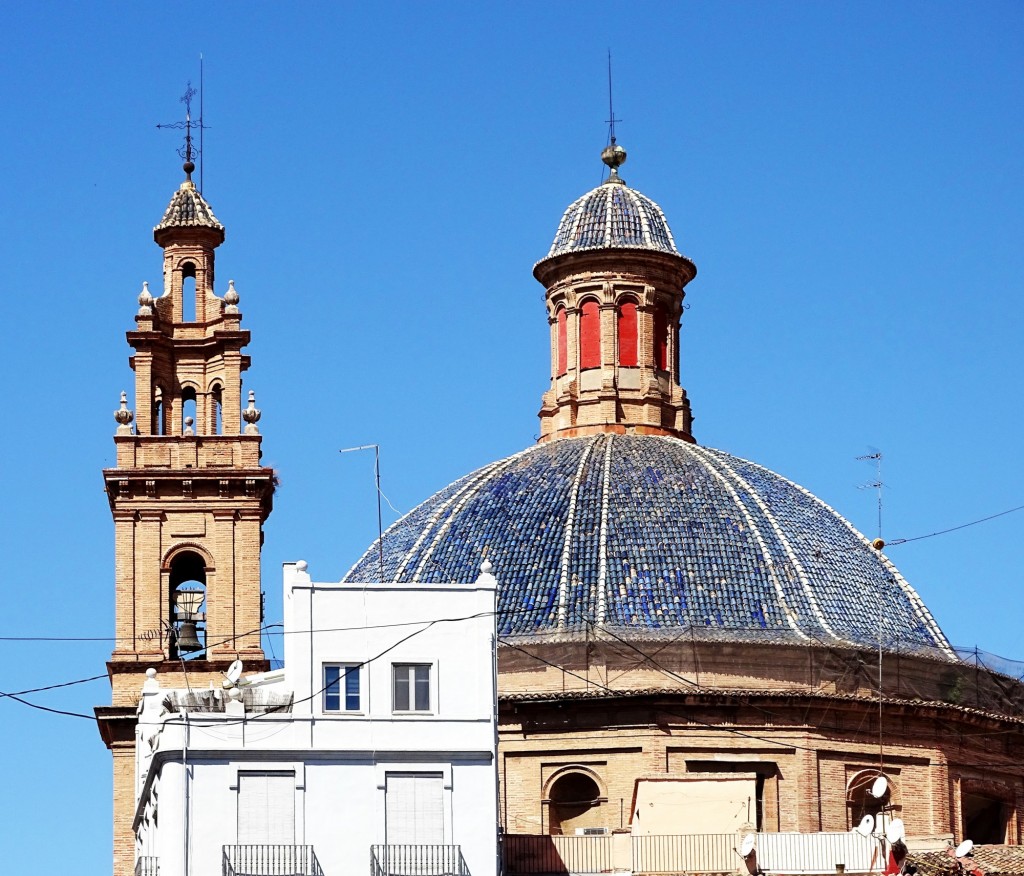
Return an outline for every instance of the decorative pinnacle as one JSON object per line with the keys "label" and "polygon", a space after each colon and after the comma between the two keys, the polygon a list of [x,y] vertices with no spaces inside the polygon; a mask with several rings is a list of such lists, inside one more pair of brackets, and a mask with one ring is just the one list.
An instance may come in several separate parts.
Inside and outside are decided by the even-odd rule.
{"label": "decorative pinnacle", "polygon": [[229,287],[223,298],[226,306],[225,311],[226,314],[239,314],[238,305],[240,297],[234,285],[234,280],[229,280]]}
{"label": "decorative pinnacle", "polygon": [[134,418],[133,412],[127,408],[127,394],[123,390],[120,395],[120,408],[114,412],[115,421],[119,424],[117,430],[117,434],[131,434],[131,424]]}
{"label": "decorative pinnacle", "polygon": [[627,160],[627,153],[625,149],[616,143],[614,141],[602,151],[601,156],[602,161],[610,168],[610,174],[605,183],[624,184],[624,180],[618,175],[618,168]]}
{"label": "decorative pinnacle", "polygon": [[193,428],[194,421],[192,417],[186,417],[184,421],[185,428],[184,430],[184,434],[190,436],[194,434]]}
{"label": "decorative pinnacle", "polygon": [[255,407],[255,392],[251,389],[248,394],[248,407],[242,411],[242,418],[247,424],[244,430],[245,434],[258,434],[258,429],[257,424],[261,417],[261,411]]}
{"label": "decorative pinnacle", "polygon": [[148,288],[148,282],[144,281],[142,289],[138,297],[139,309],[138,316],[147,316],[152,315],[152,309],[153,297]]}

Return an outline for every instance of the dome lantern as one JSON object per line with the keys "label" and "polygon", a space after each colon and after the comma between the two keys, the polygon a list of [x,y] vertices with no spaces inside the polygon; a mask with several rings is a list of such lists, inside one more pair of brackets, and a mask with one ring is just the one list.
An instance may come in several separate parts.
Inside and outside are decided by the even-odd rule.
{"label": "dome lantern", "polygon": [[692,414],[679,374],[679,323],[685,286],[696,274],[696,265],[679,252],[664,214],[656,203],[626,184],[617,171],[627,158],[626,150],[613,141],[600,156],[611,172],[600,186],[573,202],[564,212],[547,256],[534,267],[534,275],[545,287],[551,338],[551,386],[543,397],[541,412],[541,440],[603,432],[673,435],[691,441]]}

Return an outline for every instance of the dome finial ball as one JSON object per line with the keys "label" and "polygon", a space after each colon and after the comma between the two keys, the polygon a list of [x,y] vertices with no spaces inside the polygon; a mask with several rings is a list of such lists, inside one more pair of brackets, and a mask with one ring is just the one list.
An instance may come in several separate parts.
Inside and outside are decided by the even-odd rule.
{"label": "dome finial ball", "polygon": [[627,153],[625,149],[617,144],[613,143],[605,148],[601,154],[602,161],[614,172],[627,160]]}

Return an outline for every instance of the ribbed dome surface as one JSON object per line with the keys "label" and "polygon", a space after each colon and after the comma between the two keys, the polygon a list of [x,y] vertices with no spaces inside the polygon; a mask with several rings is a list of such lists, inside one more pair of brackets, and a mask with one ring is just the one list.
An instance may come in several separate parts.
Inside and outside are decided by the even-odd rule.
{"label": "ribbed dome surface", "polygon": [[679,255],[665,216],[657,204],[637,191],[619,182],[606,182],[572,203],[564,212],[547,258],[575,251],[616,248],[645,249]]}
{"label": "ribbed dome surface", "polygon": [[[578,635],[594,624],[647,637],[677,635],[684,629],[701,638],[878,646],[880,616],[884,648],[951,654],[947,641],[918,596],[886,558],[880,557],[845,519],[801,487],[764,468],[722,452],[664,436],[600,435],[544,443],[484,467],[448,486],[395,523],[384,535],[384,579],[430,583],[474,581],[484,556],[493,563],[499,583],[499,631],[504,635],[563,632]],[[343,579],[352,583],[380,578],[378,548],[376,542]]]}

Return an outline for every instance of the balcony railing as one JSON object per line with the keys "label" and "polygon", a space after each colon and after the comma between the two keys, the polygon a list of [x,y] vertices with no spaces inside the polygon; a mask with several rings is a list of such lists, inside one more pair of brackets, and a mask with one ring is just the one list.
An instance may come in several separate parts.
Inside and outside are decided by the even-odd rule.
{"label": "balcony railing", "polygon": [[[713,874],[734,873],[742,863],[737,852],[742,838],[739,834],[634,835],[620,834],[587,836],[506,834],[503,838],[502,851],[507,876],[566,876],[570,874],[593,874],[632,870],[633,874]],[[819,833],[762,833],[754,834],[758,867],[777,876],[825,876],[836,873],[838,865],[843,865],[846,875],[876,872],[884,865],[884,855],[878,839],[853,832]]]}
{"label": "balcony railing", "polygon": [[159,859],[154,856],[141,856],[136,861],[134,872],[134,876],[159,876]]}
{"label": "balcony railing", "polygon": [[323,876],[323,872],[311,845],[235,845],[223,847],[222,876]]}
{"label": "balcony railing", "polygon": [[613,870],[613,837],[609,835],[587,836],[506,834],[503,838],[503,853],[506,873],[510,876],[531,876],[535,874],[580,874],[603,873]]}
{"label": "balcony railing", "polygon": [[739,843],[736,833],[728,834],[652,835],[632,836],[632,868],[634,873],[667,873],[674,872],[719,873],[733,872],[742,862],[735,850]]}
{"label": "balcony railing", "polygon": [[457,845],[373,845],[371,849],[371,876],[471,876],[461,852],[461,847]]}

